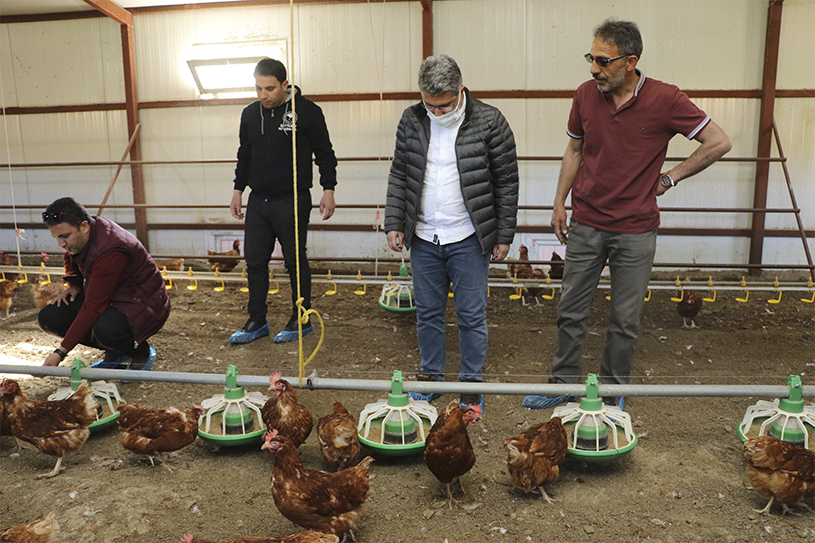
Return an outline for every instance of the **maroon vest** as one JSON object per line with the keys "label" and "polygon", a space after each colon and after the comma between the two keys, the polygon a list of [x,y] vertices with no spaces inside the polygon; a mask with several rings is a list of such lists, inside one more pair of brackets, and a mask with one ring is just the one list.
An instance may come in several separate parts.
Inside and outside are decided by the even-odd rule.
{"label": "maroon vest", "polygon": [[159,331],[169,316],[170,310],[170,303],[161,274],[152,258],[135,236],[110,220],[100,217],[92,217],[88,243],[79,255],[72,255],[72,261],[80,270],[86,288],[93,273],[93,265],[98,257],[110,251],[120,251],[129,255],[129,262],[119,278],[109,303],[125,314],[131,325],[136,340],[139,344]]}

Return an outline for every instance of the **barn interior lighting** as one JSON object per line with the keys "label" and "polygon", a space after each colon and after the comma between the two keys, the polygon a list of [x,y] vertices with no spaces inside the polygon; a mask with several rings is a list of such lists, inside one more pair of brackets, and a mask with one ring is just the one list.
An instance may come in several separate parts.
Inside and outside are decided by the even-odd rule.
{"label": "barn interior lighting", "polygon": [[253,70],[259,60],[266,57],[277,59],[287,64],[287,48],[285,39],[277,40],[257,40],[220,43],[194,44],[192,48],[192,58],[187,63],[199,92],[202,97],[222,97],[254,96],[254,85]]}

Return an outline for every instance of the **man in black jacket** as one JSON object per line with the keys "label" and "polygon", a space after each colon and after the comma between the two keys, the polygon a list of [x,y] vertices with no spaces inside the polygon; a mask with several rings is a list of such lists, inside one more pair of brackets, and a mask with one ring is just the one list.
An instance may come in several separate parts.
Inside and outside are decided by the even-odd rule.
{"label": "man in black jacket", "polygon": [[[303,308],[310,309],[311,274],[306,254],[307,229],[312,204],[310,190],[312,186],[312,155],[319,168],[321,184],[324,190],[320,203],[320,212],[324,221],[332,216],[335,208],[334,195],[337,163],[322,111],[317,105],[303,97],[295,86],[293,94],[286,78],[286,70],[281,62],[267,58],[258,62],[254,72],[258,99],[243,110],[240,125],[240,144],[230,211],[235,219],[243,219],[245,214],[241,212],[243,190],[248,186],[252,189],[247,203],[245,233],[245,256],[248,275],[249,299],[248,306],[249,318],[242,329],[234,333],[228,340],[233,344],[246,344],[269,334],[266,299],[269,286],[268,265],[276,240],[280,240],[292,290],[292,315],[285,327],[273,338],[277,344],[298,339],[297,283],[292,145],[292,125],[296,115],[297,153],[297,197],[300,277],[299,290]],[[307,322],[302,325],[302,335],[310,333],[314,328]]]}
{"label": "man in black jacket", "polygon": [[[423,101],[404,110],[397,130],[396,145],[388,182],[385,228],[390,249],[400,252],[404,246],[410,249],[417,318],[417,332],[421,358],[419,380],[443,381],[446,362],[444,316],[451,281],[458,319],[461,360],[459,381],[480,383],[488,344],[486,316],[487,288],[490,258],[498,262],[506,257],[515,234],[519,183],[515,141],[510,126],[499,110],[473,98],[463,85],[460,69],[453,59],[445,55],[426,58],[420,67],[418,84]],[[483,398],[476,394],[461,394],[461,404],[483,404]],[[440,395],[411,393],[414,399],[432,400]]]}

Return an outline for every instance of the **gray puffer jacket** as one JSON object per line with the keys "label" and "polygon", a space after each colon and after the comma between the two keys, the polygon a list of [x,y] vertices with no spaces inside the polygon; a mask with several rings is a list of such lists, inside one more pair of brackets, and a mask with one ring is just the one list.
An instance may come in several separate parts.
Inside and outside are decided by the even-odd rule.
{"label": "gray puffer jacket", "polygon": [[[519,179],[514,135],[507,121],[498,109],[471,97],[469,92],[465,87],[466,99],[465,119],[459,130],[456,141],[456,154],[463,198],[484,253],[490,252],[495,244],[512,244],[516,227]],[[403,233],[405,246],[409,248],[414,234],[424,179],[430,135],[430,120],[424,105],[420,102],[405,110],[397,129],[395,151],[389,175],[384,226],[386,232],[398,231]]]}

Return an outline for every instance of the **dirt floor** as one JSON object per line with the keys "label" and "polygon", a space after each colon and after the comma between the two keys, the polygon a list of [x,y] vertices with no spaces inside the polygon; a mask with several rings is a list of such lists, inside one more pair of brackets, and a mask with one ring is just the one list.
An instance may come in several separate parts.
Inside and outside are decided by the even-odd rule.
{"label": "dirt floor", "polygon": [[[815,512],[783,517],[775,507],[769,517],[753,512],[767,503],[748,487],[736,428],[747,408],[761,398],[703,398],[629,397],[626,405],[640,442],[630,455],[610,463],[563,462],[559,479],[547,488],[553,505],[511,486],[502,440],[550,417],[552,411],[521,408],[522,396],[488,395],[484,418],[469,430],[478,462],[462,483],[468,495],[460,507],[437,506],[444,488],[425,467],[422,456],[375,458],[370,498],[355,534],[358,542],[606,542],[815,541]],[[93,435],[78,452],[66,457],[67,470],[54,479],[34,480],[35,475],[51,470],[55,460],[31,448],[14,455],[14,440],[4,436],[0,445],[0,527],[30,521],[54,510],[66,542],[176,543],[188,532],[213,541],[229,541],[241,536],[283,536],[300,530],[277,511],[269,491],[273,457],[256,445],[232,448],[214,446],[200,439],[170,457],[171,472],[121,448],[116,426]],[[719,292],[716,302],[706,304],[698,319],[699,329],[685,330],[670,298],[675,291],[655,291],[645,307],[632,384],[783,384],[790,374],[799,374],[809,386],[815,373],[815,305],[801,302],[804,293],[786,293],[780,304],[767,304],[774,292],[752,292],[748,303],[736,303],[737,291]],[[297,374],[297,343],[277,345],[267,338],[236,348],[225,341],[245,321],[247,295],[234,286],[219,294],[202,285],[195,293],[179,287],[172,291],[173,313],[153,342],[159,353],[154,371],[224,373],[229,364],[237,365],[242,375]],[[367,296],[355,296],[352,285],[341,285],[337,296],[320,295],[326,285],[316,283],[314,305],[327,325],[324,344],[309,368],[328,378],[388,379],[396,368],[413,380],[419,363],[414,316],[388,313],[377,306],[378,288],[370,287]],[[510,290],[495,288],[489,302],[490,345],[484,375],[491,382],[546,382],[556,344],[556,298],[527,306],[509,298]],[[13,357],[37,363],[59,343],[38,329],[30,292],[20,289],[8,318],[0,319],[0,361]],[[138,382],[117,385],[124,400],[158,406],[189,406],[224,390],[216,386]],[[316,419],[329,412],[336,396],[357,416],[366,404],[385,396],[380,393],[302,390],[298,396]],[[597,372],[604,344],[607,301],[598,295],[593,306],[583,372]],[[67,378],[22,379],[24,391],[40,399],[67,383]],[[458,366],[457,332],[452,302],[448,314],[448,373],[455,377]],[[273,334],[287,320],[289,292],[286,287],[271,297]],[[305,466],[323,470],[314,433],[299,450]],[[79,347],[72,354],[90,363],[98,359],[100,352]],[[307,355],[317,344],[319,333],[304,338]],[[433,403],[440,409],[454,396],[449,395]]]}

